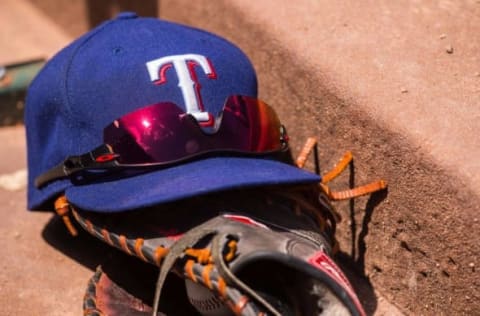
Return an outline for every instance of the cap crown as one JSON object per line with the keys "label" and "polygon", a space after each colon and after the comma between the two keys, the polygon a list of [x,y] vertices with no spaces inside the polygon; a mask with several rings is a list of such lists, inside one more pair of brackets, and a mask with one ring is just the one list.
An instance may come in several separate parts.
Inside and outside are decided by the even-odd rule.
{"label": "cap crown", "polygon": [[223,104],[228,96],[238,94],[257,97],[257,82],[255,72],[249,60],[242,51],[228,41],[210,33],[186,26],[151,18],[137,18],[134,14],[121,14],[117,19],[108,21],[84,35],[62,50],[48,62],[32,83],[28,92],[25,115],[29,175],[28,198],[28,209],[51,208],[46,202],[73,184],[67,179],[55,181],[38,190],[33,184],[36,177],[64,160],[67,156],[86,153],[102,143],[103,129],[114,120],[140,107],[164,101],[172,102],[193,115],[202,125],[208,125],[210,116],[215,116],[222,110]]}

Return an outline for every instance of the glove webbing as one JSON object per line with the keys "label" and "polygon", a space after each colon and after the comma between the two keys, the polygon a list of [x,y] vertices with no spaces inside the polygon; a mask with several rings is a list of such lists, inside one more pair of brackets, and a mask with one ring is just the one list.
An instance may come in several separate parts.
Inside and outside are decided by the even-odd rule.
{"label": "glove webbing", "polygon": [[[173,267],[177,260],[185,256],[195,258],[197,262],[206,266],[201,270],[208,269],[212,272],[213,263],[219,268],[216,288],[210,284],[211,276],[207,273],[202,272],[200,278],[196,277],[191,263],[187,260],[183,267],[184,273],[188,278],[205,286],[216,292],[220,297],[226,301],[234,313],[238,315],[261,315],[261,312],[250,303],[250,299],[234,288],[224,289],[224,285],[228,284],[225,279],[245,292],[272,315],[281,315],[270,304],[237,278],[231,272],[225,262],[232,260],[235,255],[236,243],[229,238],[226,242],[221,244],[216,241],[222,238],[212,227],[219,219],[215,218],[200,225],[187,232],[174,244],[169,248],[160,245],[153,251],[143,245],[143,239],[139,238],[132,240],[123,235],[117,235],[95,225],[89,220],[81,216],[76,210],[72,208],[72,213],[79,224],[92,235],[123,251],[160,267],[160,272],[157,283],[153,307],[153,316],[157,311],[162,288],[167,275]],[[212,253],[207,249],[201,249],[189,248],[202,239],[210,235],[215,235],[212,244]],[[226,246],[228,251],[223,255],[223,247]]]}
{"label": "glove webbing", "polygon": [[[214,218],[196,227],[193,228],[186,233],[171,247],[162,264],[157,282],[152,315],[155,316],[159,305],[162,289],[167,276],[177,260],[183,256],[186,248],[190,247],[209,235],[214,235],[212,243],[212,254],[213,260],[217,265],[218,271],[222,277],[226,278],[228,282],[234,284],[253,298],[265,308],[273,315],[280,316],[280,313],[265,300],[257,294],[233,274],[225,263],[221,253],[222,245],[219,240],[223,235],[218,235],[218,231],[214,228],[221,224],[220,218]],[[238,315],[252,315],[250,311],[243,310],[250,305],[247,305],[246,297],[241,300],[242,306],[236,306],[233,311]]]}

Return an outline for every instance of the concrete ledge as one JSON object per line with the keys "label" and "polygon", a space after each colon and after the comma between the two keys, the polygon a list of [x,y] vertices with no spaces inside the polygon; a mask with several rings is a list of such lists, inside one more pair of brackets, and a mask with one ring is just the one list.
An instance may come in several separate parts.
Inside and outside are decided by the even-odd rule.
{"label": "concrete ledge", "polygon": [[[388,197],[337,204],[345,219],[340,228],[342,248],[345,254],[354,257],[350,261],[374,288],[408,314],[469,314],[480,309],[478,261],[480,246],[472,234],[480,232],[479,211],[479,141],[478,110],[474,106],[478,101],[480,78],[479,44],[474,40],[480,29],[479,3],[429,2],[372,3],[315,1],[185,1],[161,1],[160,17],[210,30],[232,40],[250,55],[259,73],[261,97],[276,108],[287,126],[298,150],[307,136],[314,135],[321,140],[320,150],[324,169],[328,169],[349,148],[355,155],[354,181],[358,185],[383,176],[390,182]],[[346,175],[336,183],[341,188],[347,187],[353,176]],[[376,310],[378,301],[367,304],[371,313]]]}

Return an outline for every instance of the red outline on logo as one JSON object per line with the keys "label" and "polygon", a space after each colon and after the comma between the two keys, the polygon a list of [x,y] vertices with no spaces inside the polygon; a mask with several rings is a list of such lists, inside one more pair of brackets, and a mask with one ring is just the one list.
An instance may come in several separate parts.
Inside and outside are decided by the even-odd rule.
{"label": "red outline on logo", "polygon": [[[194,82],[194,88],[199,108],[201,112],[207,112],[209,117],[209,121],[198,122],[202,126],[209,127],[214,126],[215,121],[213,116],[210,112],[206,111],[200,91],[201,89],[201,85],[199,81],[195,70],[195,66],[200,66],[198,63],[192,60],[186,61],[192,81]],[[207,78],[212,79],[217,79],[217,75],[210,60],[206,58],[210,68],[212,72],[209,74],[207,74]]]}
{"label": "red outline on logo", "polygon": [[173,63],[168,63],[161,66],[159,72],[159,79],[154,81],[154,84],[159,85],[163,84],[167,82],[166,75],[167,70],[173,67]]}

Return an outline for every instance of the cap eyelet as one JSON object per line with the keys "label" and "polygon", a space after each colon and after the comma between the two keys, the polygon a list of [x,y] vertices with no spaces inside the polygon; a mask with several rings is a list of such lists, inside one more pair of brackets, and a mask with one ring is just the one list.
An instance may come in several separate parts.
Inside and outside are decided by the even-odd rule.
{"label": "cap eyelet", "polygon": [[112,49],[113,54],[115,55],[119,55],[123,52],[123,48],[121,47],[116,47]]}
{"label": "cap eyelet", "polygon": [[138,15],[134,12],[130,12],[126,11],[128,12],[121,12],[115,17],[118,19],[129,19],[138,18]]}

